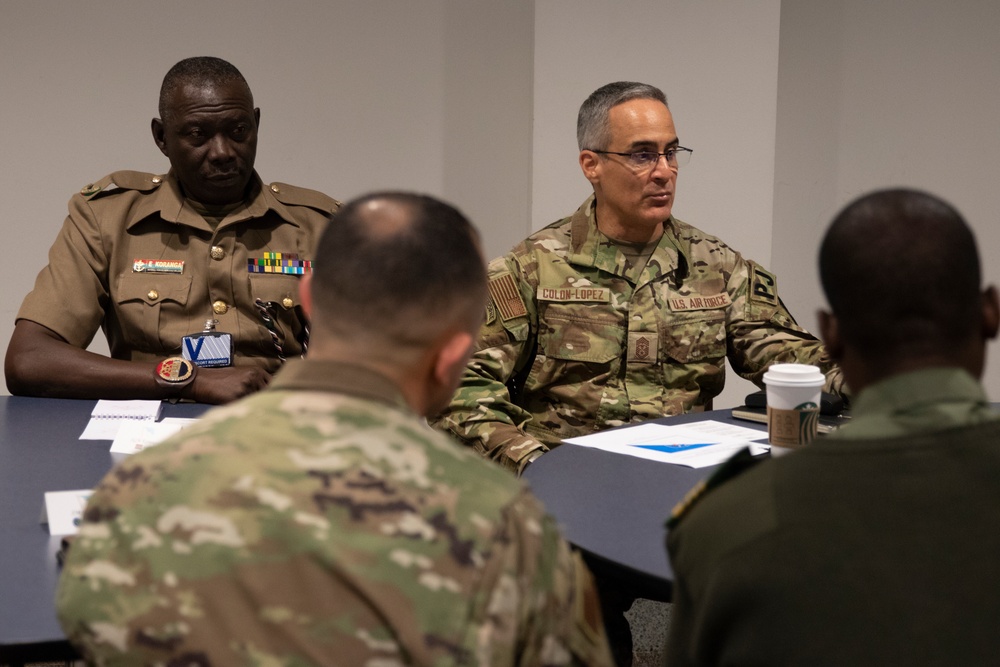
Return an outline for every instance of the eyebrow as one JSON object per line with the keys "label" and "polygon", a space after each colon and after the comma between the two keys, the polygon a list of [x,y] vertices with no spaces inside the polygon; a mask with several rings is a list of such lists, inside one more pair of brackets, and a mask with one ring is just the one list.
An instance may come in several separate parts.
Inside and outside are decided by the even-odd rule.
{"label": "eyebrow", "polygon": [[[651,147],[655,150],[659,150],[654,141],[637,141],[632,143],[628,152],[641,152],[645,149],[649,149]],[[665,150],[678,147],[680,145],[679,138],[675,138],[665,146]]]}

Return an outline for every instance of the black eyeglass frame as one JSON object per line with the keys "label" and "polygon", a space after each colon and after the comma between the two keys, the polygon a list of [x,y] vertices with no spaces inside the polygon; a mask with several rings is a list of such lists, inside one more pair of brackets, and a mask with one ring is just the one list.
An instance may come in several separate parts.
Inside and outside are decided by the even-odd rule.
{"label": "black eyeglass frame", "polygon": [[[660,157],[665,158],[668,166],[679,167],[685,165],[689,162],[690,158],[693,153],[693,149],[679,146],[669,148],[663,152],[648,151],[620,152],[607,151],[592,149],[585,149],[598,154],[605,155],[615,155],[628,158],[630,163],[637,168],[643,168],[652,167],[659,162]],[[645,159],[636,156],[655,156],[655,159],[649,158]],[[670,155],[672,152],[674,158],[672,161]]]}

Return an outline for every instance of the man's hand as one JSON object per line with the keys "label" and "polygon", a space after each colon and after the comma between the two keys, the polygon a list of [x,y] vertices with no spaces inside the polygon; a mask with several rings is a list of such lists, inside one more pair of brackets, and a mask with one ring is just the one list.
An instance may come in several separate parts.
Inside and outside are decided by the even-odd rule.
{"label": "man's hand", "polygon": [[[114,359],[73,346],[52,330],[34,322],[22,319],[17,322],[7,350],[5,369],[8,389],[15,395],[92,399],[164,399],[178,396],[175,390],[161,386],[154,378],[155,363]],[[231,401],[265,387],[271,378],[270,374],[254,365],[222,368],[202,368],[193,382],[182,390],[181,397],[206,403],[218,404]]]}
{"label": "man's hand", "polygon": [[227,403],[266,387],[272,377],[269,373],[255,366],[235,366],[220,368],[200,368],[194,381],[181,392],[180,397],[202,403],[213,404]]}

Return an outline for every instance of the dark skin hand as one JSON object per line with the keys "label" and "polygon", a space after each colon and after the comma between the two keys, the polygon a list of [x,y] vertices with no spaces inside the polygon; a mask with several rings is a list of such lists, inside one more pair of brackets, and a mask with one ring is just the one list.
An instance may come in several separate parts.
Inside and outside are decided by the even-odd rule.
{"label": "dark skin hand", "polygon": [[209,404],[224,404],[264,388],[272,378],[269,373],[255,366],[241,366],[199,369],[195,380],[178,392],[159,385],[154,378],[155,363],[113,359],[72,346],[50,329],[29,320],[19,320],[9,343],[5,363],[7,387],[13,394],[59,398],[150,399],[181,398]]}

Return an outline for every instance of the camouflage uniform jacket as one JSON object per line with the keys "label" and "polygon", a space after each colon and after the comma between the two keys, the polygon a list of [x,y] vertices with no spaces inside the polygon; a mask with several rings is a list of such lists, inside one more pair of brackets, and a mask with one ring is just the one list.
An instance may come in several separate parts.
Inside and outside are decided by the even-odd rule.
{"label": "camouflage uniform jacket", "polygon": [[612,665],[592,579],[535,498],[513,477],[430,428],[407,408],[388,380],[357,367],[326,362],[289,361],[267,390],[209,413],[199,422],[162,444],[128,458],[103,479],[89,501],[81,528],[68,552],[57,596],[58,615],[68,638],[90,662],[98,664],[314,665]]}
{"label": "camouflage uniform jacket", "polygon": [[766,368],[774,362],[816,363],[828,374],[828,390],[840,391],[840,372],[829,360],[820,342],[797,324],[778,298],[775,277],[719,240],[672,217],[664,223],[664,232],[645,267],[633,268],[616,244],[597,230],[593,195],[571,216],[538,231],[490,265],[490,300],[476,350],[453,402],[436,422],[484,455],[518,471],[532,455],[559,444],[560,440],[631,422],[682,413],[705,406],[723,389],[725,357],[740,375],[760,385]]}

